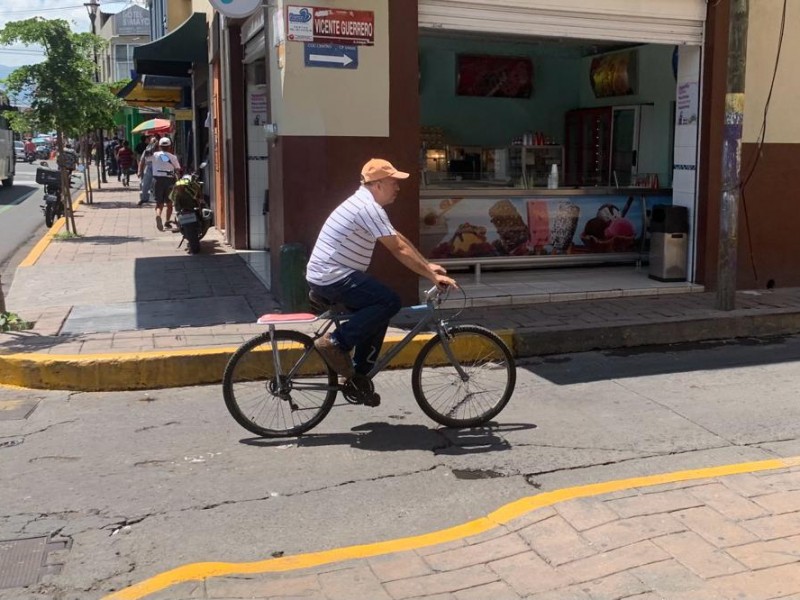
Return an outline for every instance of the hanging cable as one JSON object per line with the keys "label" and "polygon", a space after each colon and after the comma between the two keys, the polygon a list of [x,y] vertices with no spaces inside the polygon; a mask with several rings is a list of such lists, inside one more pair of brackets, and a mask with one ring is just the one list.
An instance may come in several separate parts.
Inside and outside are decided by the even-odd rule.
{"label": "hanging cable", "polygon": [[753,270],[754,280],[758,282],[758,277],[753,247],[745,194],[745,188],[753,175],[760,160],[763,147],[765,143],[768,115],[778,70],[784,37],[788,2],[785,0],[783,2],[782,14],[779,32],[776,57],[771,82],[765,103],[761,128],[759,134],[755,156],[744,178],[740,178],[739,186],[741,196],[751,264]]}

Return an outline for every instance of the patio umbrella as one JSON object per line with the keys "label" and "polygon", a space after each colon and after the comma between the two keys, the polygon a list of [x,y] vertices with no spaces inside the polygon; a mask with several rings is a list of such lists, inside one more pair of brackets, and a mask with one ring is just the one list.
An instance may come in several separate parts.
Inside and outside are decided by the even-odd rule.
{"label": "patio umbrella", "polygon": [[158,118],[154,118],[142,122],[132,129],[132,133],[161,133],[168,132],[172,127],[170,120]]}

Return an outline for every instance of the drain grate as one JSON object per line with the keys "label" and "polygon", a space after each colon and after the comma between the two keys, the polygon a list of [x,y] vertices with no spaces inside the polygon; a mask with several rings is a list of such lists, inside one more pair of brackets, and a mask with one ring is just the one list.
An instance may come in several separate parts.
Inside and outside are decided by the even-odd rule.
{"label": "drain grate", "polygon": [[70,545],[70,540],[61,540],[53,541],[46,537],[11,540],[0,540],[0,589],[26,587],[37,583],[44,574],[60,572],[61,564],[47,564],[48,553],[69,549]]}
{"label": "drain grate", "polygon": [[37,406],[39,402],[38,400],[5,400],[0,402],[0,421],[27,419]]}

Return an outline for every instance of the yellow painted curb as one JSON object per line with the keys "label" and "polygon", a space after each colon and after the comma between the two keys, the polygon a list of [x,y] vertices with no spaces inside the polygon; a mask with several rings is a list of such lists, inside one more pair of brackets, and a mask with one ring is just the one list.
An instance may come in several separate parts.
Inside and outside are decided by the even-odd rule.
{"label": "yellow painted curb", "polygon": [[[237,348],[231,347],[220,347],[146,352],[73,355],[22,353],[0,355],[0,385],[9,385],[27,388],[92,392],[105,391],[121,391],[164,388],[220,383],[228,360]],[[423,344],[430,338],[432,334],[419,334],[391,362],[391,368],[410,368]],[[506,342],[513,351],[513,331],[503,330],[496,333]],[[391,345],[402,339],[402,335],[391,335],[386,338],[386,344]]]}
{"label": "yellow painted curb", "polygon": [[[65,223],[65,218],[61,216],[45,234],[42,238],[31,250],[23,261],[19,265],[19,267],[29,267],[35,264],[46,250],[52,241],[55,235],[58,234]],[[72,208],[74,212],[77,208],[85,199],[85,191],[82,191],[73,201]]]}
{"label": "yellow painted curb", "polygon": [[298,570],[347,560],[360,559],[417,549],[440,544],[476,535],[507,523],[532,511],[569,500],[606,494],[612,492],[678,482],[785,468],[800,465],[800,457],[784,458],[660,474],[572,487],[527,497],[506,505],[484,517],[456,526],[426,534],[369,544],[345,547],[324,551],[244,563],[209,562],[188,564],[160,574],[106,596],[103,600],[137,600],[177,584],[214,577]]}

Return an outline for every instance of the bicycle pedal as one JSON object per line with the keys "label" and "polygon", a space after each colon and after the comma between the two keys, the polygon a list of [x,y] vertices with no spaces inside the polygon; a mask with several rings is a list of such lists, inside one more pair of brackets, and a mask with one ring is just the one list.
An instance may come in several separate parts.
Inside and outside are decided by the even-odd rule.
{"label": "bicycle pedal", "polygon": [[363,404],[369,407],[376,407],[380,405],[381,399],[380,394],[373,392],[371,393],[367,393],[362,396]]}

